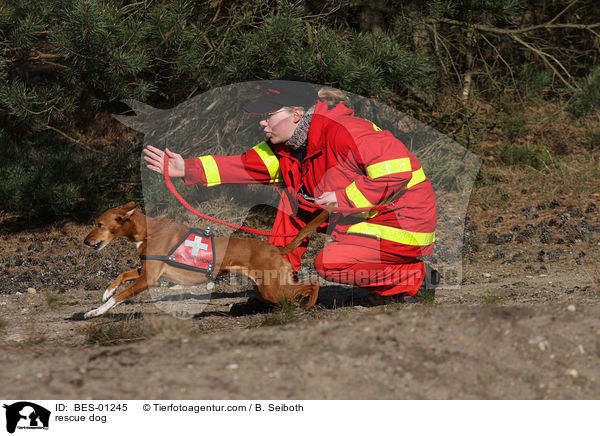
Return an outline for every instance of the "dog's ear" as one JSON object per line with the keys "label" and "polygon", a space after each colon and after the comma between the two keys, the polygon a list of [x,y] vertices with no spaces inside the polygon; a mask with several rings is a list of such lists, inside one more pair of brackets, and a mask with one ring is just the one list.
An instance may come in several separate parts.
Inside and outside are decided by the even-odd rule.
{"label": "dog's ear", "polygon": [[129,219],[134,214],[136,210],[136,206],[137,206],[135,202],[130,202],[120,207],[122,211],[116,218],[118,222],[122,223],[123,222]]}
{"label": "dog's ear", "polygon": [[126,204],[121,206],[120,208],[124,209],[124,210],[128,211],[132,209],[135,209],[137,205],[136,204],[134,201],[132,201]]}

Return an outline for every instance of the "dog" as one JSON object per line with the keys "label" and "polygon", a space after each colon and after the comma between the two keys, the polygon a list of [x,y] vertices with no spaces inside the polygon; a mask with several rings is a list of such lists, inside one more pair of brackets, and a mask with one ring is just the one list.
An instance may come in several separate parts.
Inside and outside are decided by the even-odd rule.
{"label": "dog", "polygon": [[[103,315],[110,309],[158,283],[159,277],[165,277],[179,283],[191,285],[204,283],[211,279],[205,272],[193,271],[174,266],[164,260],[156,260],[157,257],[166,257],[170,252],[191,231],[190,227],[172,220],[147,217],[136,209],[135,201],[109,210],[96,219],[95,227],[84,239],[84,245],[99,251],[108,245],[114,238],[124,237],[136,244],[142,260],[141,268],[128,271],[121,274],[116,278],[104,293],[101,306],[84,314],[85,319]],[[287,246],[279,248],[261,239],[214,237],[214,262],[211,273],[213,277],[229,272],[241,273],[250,277],[256,284],[256,297],[263,302],[276,303],[299,298],[301,306],[306,310],[315,304],[319,289],[319,281],[299,282],[291,264],[282,256],[291,252],[311,233],[327,220],[334,206],[330,204],[306,226],[296,236]],[[124,282],[133,280],[132,284],[117,293],[117,288]],[[153,253],[148,252],[149,245]]]}

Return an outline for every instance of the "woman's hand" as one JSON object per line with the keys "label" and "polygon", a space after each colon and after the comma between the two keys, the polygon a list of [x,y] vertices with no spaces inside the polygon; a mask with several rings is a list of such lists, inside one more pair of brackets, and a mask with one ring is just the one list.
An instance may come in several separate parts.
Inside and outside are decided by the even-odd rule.
{"label": "woman's hand", "polygon": [[164,157],[165,152],[169,158],[169,177],[185,177],[185,165],[184,160],[181,155],[171,152],[167,147],[163,153],[163,151],[155,147],[149,145],[142,151],[145,154],[144,158],[148,163],[147,167],[151,170],[164,175]]}
{"label": "woman's hand", "polygon": [[335,192],[325,192],[313,202],[320,205],[325,205],[325,206],[331,203],[338,204],[337,199]]}

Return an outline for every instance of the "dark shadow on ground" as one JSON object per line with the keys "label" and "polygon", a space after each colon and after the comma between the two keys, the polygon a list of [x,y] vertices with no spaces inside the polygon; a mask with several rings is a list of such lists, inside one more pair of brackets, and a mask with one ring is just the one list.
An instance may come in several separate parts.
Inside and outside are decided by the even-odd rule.
{"label": "dark shadow on ground", "polygon": [[141,319],[145,314],[141,312],[125,313],[117,313],[109,312],[101,316],[88,319],[84,318],[85,312],[77,312],[70,317],[64,319],[67,321],[91,321],[101,319],[119,321],[129,321],[135,319]]}
{"label": "dark shadow on ground", "polygon": [[356,306],[365,305],[369,296],[372,292],[361,288],[331,285],[332,286],[322,286],[319,291],[319,295],[316,304],[327,309],[334,309],[339,307]]}

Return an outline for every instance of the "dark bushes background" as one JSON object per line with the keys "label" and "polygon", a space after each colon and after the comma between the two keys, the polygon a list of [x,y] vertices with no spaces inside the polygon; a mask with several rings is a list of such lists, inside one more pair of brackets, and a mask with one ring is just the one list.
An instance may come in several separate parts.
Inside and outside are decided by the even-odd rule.
{"label": "dark bushes background", "polygon": [[[513,0],[360,1],[268,1],[235,2],[230,0],[192,1],[11,0],[0,4],[0,212],[29,218],[86,217],[114,202],[140,197],[139,174],[140,137],[120,127],[107,115],[126,111],[120,99],[136,99],[158,107],[170,107],[207,90],[236,82],[277,78],[287,73],[300,74],[313,83],[327,84],[386,103],[431,124],[482,155],[487,151],[478,148],[479,134],[497,123],[497,119],[473,121],[481,104],[494,106],[515,135],[519,134],[517,115],[533,104],[560,104],[578,118],[597,116],[600,100],[599,50],[600,12],[595,1]],[[592,127],[588,138],[598,138],[598,129]]]}

